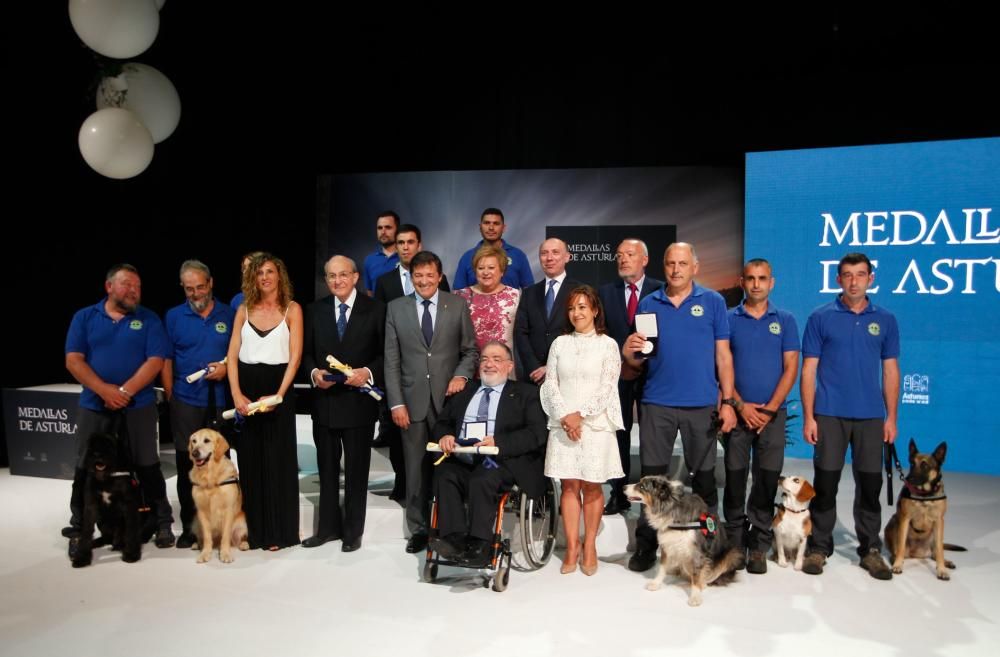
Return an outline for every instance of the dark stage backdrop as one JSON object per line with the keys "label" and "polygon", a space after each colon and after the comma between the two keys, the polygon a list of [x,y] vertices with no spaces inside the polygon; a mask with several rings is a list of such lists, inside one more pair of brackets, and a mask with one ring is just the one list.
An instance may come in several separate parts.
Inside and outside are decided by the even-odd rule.
{"label": "dark stage backdrop", "polygon": [[[347,254],[360,262],[375,249],[374,226],[377,213],[389,209],[397,211],[403,221],[421,227],[424,248],[440,255],[447,275],[452,279],[460,256],[480,240],[478,224],[483,208],[498,207],[504,212],[507,228],[504,239],[526,252],[536,281],[542,276],[537,260],[537,248],[547,235],[568,236],[573,257],[568,271],[588,282],[598,284],[614,278],[613,255],[620,237],[631,232],[650,239],[650,274],[662,278],[662,248],[673,238],[696,245],[701,263],[700,283],[717,290],[735,285],[741,269],[743,228],[743,179],[739,168],[707,167],[415,172],[324,176],[319,179],[319,215],[317,227],[317,272],[332,253]],[[317,277],[317,295],[324,291]],[[604,262],[606,268],[592,266]]]}

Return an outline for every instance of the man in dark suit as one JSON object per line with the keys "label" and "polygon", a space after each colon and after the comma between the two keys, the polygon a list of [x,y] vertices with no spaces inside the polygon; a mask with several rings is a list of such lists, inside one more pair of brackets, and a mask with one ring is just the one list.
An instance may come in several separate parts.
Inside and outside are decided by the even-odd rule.
{"label": "man in dark suit", "polygon": [[[359,276],[354,260],[341,256],[333,256],[324,266],[325,279],[331,294],[310,305],[307,309],[304,336],[303,366],[316,390],[313,396],[313,435],[316,446],[320,480],[319,520],[315,534],[301,543],[305,548],[315,547],[342,537],[342,552],[352,552],[360,547],[365,521],[368,478],[371,454],[370,445],[379,410],[376,400],[358,390],[362,385],[382,385],[385,314],[385,305],[357,292]],[[331,374],[326,358],[328,354],[352,368],[351,374],[342,382],[327,380],[324,375]],[[339,475],[342,444],[343,448],[345,481],[345,501],[343,515],[340,508]]]}
{"label": "man in dark suit", "polygon": [[[605,284],[599,290],[599,297],[604,308],[608,334],[616,340],[620,350],[629,335],[634,332],[634,319],[639,300],[663,286],[663,281],[646,276],[645,269],[648,264],[648,249],[645,243],[639,239],[627,238],[616,249],[616,260],[619,280]],[[623,478],[610,481],[611,493],[604,510],[605,516],[627,511],[631,504],[623,492],[624,485],[628,483],[630,472],[630,461],[631,431],[633,424],[633,407],[636,400],[641,399],[644,376],[631,380],[620,379],[618,388],[625,429],[617,432],[618,447],[624,473]]]}
{"label": "man in dark suit", "polygon": [[[399,260],[399,266],[379,277],[376,282],[374,298],[387,305],[394,299],[414,293],[410,269],[412,258],[422,250],[422,237],[420,229],[416,225],[403,223],[399,226],[396,236],[396,247]],[[442,275],[439,287],[442,291],[451,292],[446,275]]]}
{"label": "man in dark suit", "polygon": [[388,304],[385,333],[385,370],[387,399],[394,423],[401,429],[406,477],[406,517],[411,536],[407,544],[407,552],[414,553],[427,547],[431,474],[425,445],[447,397],[460,392],[475,372],[478,352],[468,307],[461,298],[437,289],[442,277],[442,263],[435,254],[424,251],[413,256],[411,264],[415,294],[397,299]]}
{"label": "man in dark suit", "polygon": [[[399,262],[398,266],[378,278],[375,285],[374,298],[387,306],[392,300],[413,294],[412,278],[410,272],[410,264],[413,257],[422,250],[422,239],[419,227],[406,223],[400,224],[396,232],[395,244]],[[392,421],[385,400],[380,404],[379,435],[374,447],[389,446],[389,459],[395,474],[394,486],[389,498],[400,502],[405,499],[406,483],[403,453],[399,429]],[[450,291],[446,276],[443,276],[438,288],[446,292]]]}
{"label": "man in dark suit", "polygon": [[[481,563],[488,558],[493,539],[495,518],[500,492],[511,488],[515,481],[529,497],[540,498],[545,491],[544,461],[547,432],[547,420],[540,404],[538,386],[507,380],[514,367],[511,351],[502,342],[490,341],[483,348],[479,368],[481,386],[469,386],[449,399],[434,427],[434,438],[446,454],[452,454],[434,469],[434,488],[438,503],[438,538],[433,541],[434,548],[445,558],[458,558],[470,564]],[[453,454],[456,444],[467,443],[483,446],[497,445],[500,454],[488,461],[478,456]],[[466,435],[466,427],[472,422],[485,422],[485,437],[474,443]],[[467,498],[469,510],[467,523],[463,502]]]}
{"label": "man in dark suit", "polygon": [[543,384],[549,348],[556,337],[563,334],[569,325],[566,307],[568,294],[581,283],[567,278],[565,268],[570,256],[566,243],[556,237],[544,240],[539,249],[539,258],[545,278],[536,284],[524,288],[515,321],[515,344],[523,371],[522,380],[529,380],[538,385]]}

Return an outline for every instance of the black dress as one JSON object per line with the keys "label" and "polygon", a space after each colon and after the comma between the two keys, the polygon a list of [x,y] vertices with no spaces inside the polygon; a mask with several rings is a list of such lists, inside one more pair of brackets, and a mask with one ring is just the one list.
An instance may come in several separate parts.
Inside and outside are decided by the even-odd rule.
{"label": "black dress", "polygon": [[[299,493],[294,388],[290,388],[281,404],[271,412],[250,415],[241,424],[238,452],[239,472],[251,548],[288,547],[299,543]],[[263,334],[246,321],[244,325],[238,367],[240,389],[250,401],[278,392],[288,364],[247,363],[243,360],[258,360],[258,352],[273,352],[272,341],[289,339],[287,326],[284,319],[280,325]]]}

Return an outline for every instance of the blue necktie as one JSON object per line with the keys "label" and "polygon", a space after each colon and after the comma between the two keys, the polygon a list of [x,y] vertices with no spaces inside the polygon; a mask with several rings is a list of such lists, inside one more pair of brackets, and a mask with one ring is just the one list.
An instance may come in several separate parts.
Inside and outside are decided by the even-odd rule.
{"label": "blue necktie", "polygon": [[414,290],[410,280],[410,276],[409,272],[404,270],[403,275],[403,290],[405,297],[413,294]]}
{"label": "blue necktie", "polygon": [[430,310],[431,301],[425,298],[422,302],[424,309],[421,323],[422,333],[428,348],[431,344],[433,336],[433,325]]}
{"label": "blue necktie", "polygon": [[484,387],[477,414],[477,421],[482,422],[488,421],[490,396],[493,391],[492,387]]}
{"label": "blue necktie", "polygon": [[340,303],[339,307],[340,309],[340,313],[337,322],[337,329],[339,338],[342,340],[346,329],[347,317],[346,318],[348,307],[346,303]]}
{"label": "blue necktie", "polygon": [[554,287],[557,281],[553,279],[549,281],[549,286],[545,298],[546,317],[550,317],[553,309],[555,298]]}
{"label": "blue necktie", "polygon": [[[490,395],[494,390],[490,387],[483,387],[480,402],[477,411],[476,422],[488,422],[489,413]],[[465,453],[455,455],[462,461],[469,464],[474,464],[473,454]],[[475,442],[467,437],[460,442],[468,444]]]}

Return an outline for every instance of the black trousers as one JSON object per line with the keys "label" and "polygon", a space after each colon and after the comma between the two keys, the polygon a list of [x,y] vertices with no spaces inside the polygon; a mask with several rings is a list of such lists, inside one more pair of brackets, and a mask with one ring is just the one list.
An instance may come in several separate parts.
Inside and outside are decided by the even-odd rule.
{"label": "black trousers", "polygon": [[[469,464],[459,460],[452,455],[435,467],[433,488],[437,503],[437,528],[440,536],[446,536],[453,533],[467,533],[474,537],[489,541],[493,539],[498,502],[502,493],[514,485],[514,476],[502,465],[494,469],[487,469],[482,463]],[[466,516],[464,503],[468,500],[468,520]]]}
{"label": "black trousers", "polygon": [[[313,422],[313,436],[316,447],[320,482],[320,499],[316,535],[324,537],[341,537],[346,542],[352,542],[362,538],[365,523],[372,441],[374,433],[374,424],[360,427],[344,428],[328,428]],[[340,505],[340,462],[342,454],[344,459],[345,490],[343,511]]]}

